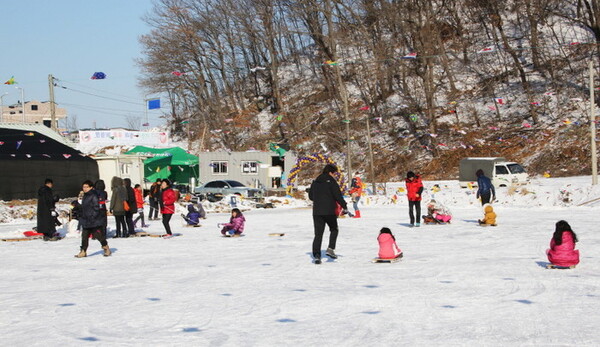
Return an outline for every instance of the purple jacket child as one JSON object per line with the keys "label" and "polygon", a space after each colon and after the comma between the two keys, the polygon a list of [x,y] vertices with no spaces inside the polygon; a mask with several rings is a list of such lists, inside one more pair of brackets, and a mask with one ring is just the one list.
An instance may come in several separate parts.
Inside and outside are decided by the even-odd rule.
{"label": "purple jacket child", "polygon": [[223,226],[221,233],[225,236],[234,236],[234,235],[238,236],[242,234],[244,230],[245,222],[245,218],[241,212],[238,208],[234,208],[231,213],[232,213],[229,223],[221,223],[218,225]]}

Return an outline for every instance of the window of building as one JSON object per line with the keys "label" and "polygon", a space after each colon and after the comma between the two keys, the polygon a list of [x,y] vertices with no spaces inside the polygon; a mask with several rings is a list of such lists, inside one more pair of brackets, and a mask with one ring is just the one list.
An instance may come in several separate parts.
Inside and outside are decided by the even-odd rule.
{"label": "window of building", "polygon": [[242,174],[257,174],[258,172],[258,162],[256,161],[241,161],[241,166]]}
{"label": "window of building", "polygon": [[210,166],[212,167],[212,171],[213,175],[226,175],[228,172],[228,162],[226,161],[211,161]]}
{"label": "window of building", "polygon": [[33,111],[37,111],[38,109],[38,105],[31,105],[31,110]]}
{"label": "window of building", "polygon": [[19,114],[22,114],[24,112],[21,110],[20,109]]}
{"label": "window of building", "polygon": [[15,111],[11,111],[10,114],[16,114],[16,112]]}

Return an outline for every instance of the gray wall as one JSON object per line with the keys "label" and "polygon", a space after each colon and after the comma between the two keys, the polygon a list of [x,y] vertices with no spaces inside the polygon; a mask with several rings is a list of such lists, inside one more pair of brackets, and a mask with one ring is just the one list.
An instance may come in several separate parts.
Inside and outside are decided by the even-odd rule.
{"label": "gray wall", "polygon": [[[272,180],[268,176],[269,168],[278,162],[279,158],[277,154],[273,152],[248,151],[250,152],[202,152],[198,153],[200,164],[199,185],[215,180],[224,180],[228,179],[238,181],[249,187],[255,187],[257,182],[259,182],[268,189],[272,189]],[[283,161],[283,168],[285,180],[286,180],[292,167],[296,164],[296,155],[287,151]],[[221,174],[213,173],[213,168],[211,164],[218,161],[227,162],[227,174]],[[257,172],[253,173],[243,173],[242,168],[243,162],[257,162]]]}

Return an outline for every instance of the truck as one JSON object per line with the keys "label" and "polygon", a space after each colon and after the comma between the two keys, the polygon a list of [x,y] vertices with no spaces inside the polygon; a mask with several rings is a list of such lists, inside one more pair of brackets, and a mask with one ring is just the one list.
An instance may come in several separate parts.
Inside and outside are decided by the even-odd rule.
{"label": "truck", "polygon": [[477,186],[477,178],[476,173],[480,168],[484,173],[490,179],[495,187],[504,187],[512,185],[518,185],[527,184],[529,179],[525,170],[519,163],[507,161],[504,157],[469,157],[461,160],[459,164],[459,183],[461,187],[465,188],[469,186]]}

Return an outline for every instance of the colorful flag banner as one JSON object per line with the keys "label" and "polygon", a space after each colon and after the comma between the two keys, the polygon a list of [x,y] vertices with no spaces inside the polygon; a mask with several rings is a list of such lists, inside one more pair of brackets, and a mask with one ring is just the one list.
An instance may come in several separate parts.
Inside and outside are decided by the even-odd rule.
{"label": "colorful flag banner", "polygon": [[410,53],[402,57],[402,59],[416,59],[417,57],[417,53],[415,52],[411,52],[413,53]]}
{"label": "colorful flag banner", "polygon": [[495,46],[490,46],[486,47],[478,51],[477,53],[485,53],[494,52],[496,50]]}
{"label": "colorful flag banner", "polygon": [[497,104],[502,105],[506,104],[505,103],[505,99],[502,97],[498,97],[493,99],[495,100]]}

